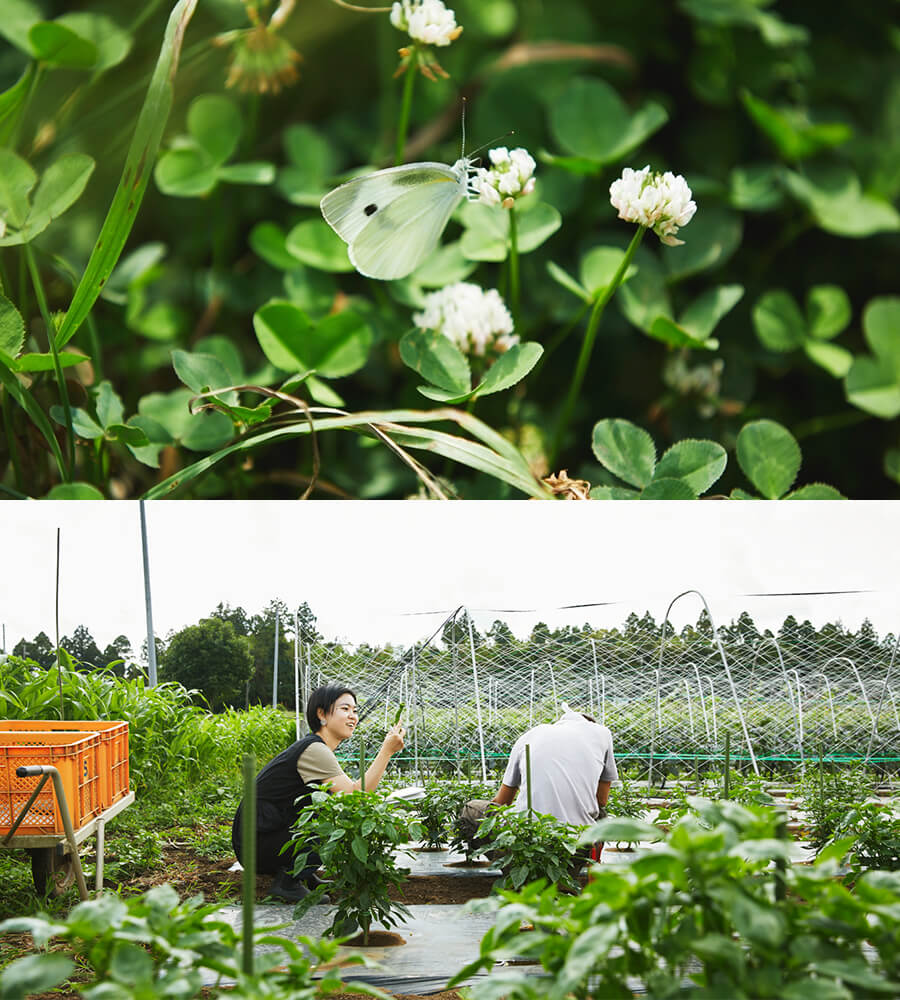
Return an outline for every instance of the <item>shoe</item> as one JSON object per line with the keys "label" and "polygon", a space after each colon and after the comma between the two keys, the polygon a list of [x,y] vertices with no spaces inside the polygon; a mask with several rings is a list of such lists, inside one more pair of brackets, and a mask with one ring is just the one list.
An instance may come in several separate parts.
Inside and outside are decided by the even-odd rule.
{"label": "shoe", "polygon": [[[313,890],[305,883],[292,877],[288,872],[282,870],[277,873],[269,890],[269,896],[291,903],[299,902],[311,894]],[[321,896],[318,901],[322,903],[329,903],[330,899],[326,896]]]}

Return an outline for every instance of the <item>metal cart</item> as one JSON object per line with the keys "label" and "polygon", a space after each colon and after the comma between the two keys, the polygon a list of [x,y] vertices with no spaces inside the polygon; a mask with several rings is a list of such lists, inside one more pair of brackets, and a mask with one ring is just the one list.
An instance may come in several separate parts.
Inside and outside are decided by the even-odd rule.
{"label": "metal cart", "polygon": [[[77,881],[81,900],[87,900],[89,895],[79,857],[79,845],[92,835],[97,835],[95,889],[99,892],[103,886],[105,823],[134,802],[134,791],[128,793],[76,830],[73,826],[60,774],[52,765],[27,765],[16,768],[17,777],[43,776],[28,801],[20,811],[8,832],[0,838],[0,849],[24,849],[30,854],[33,880],[37,893],[59,895]],[[49,778],[53,783],[65,833],[31,834],[16,836],[16,831]]]}

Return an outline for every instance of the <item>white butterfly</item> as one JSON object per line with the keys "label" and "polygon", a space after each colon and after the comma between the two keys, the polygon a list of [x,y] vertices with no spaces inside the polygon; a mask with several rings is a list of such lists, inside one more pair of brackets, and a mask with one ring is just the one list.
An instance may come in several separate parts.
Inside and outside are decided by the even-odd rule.
{"label": "white butterfly", "polygon": [[322,198],[320,205],[325,220],[348,245],[349,259],[363,276],[385,280],[403,278],[417,268],[436,246],[456,206],[470,191],[471,159],[463,156],[451,166],[436,162],[412,163],[377,171],[354,179],[334,189]]}

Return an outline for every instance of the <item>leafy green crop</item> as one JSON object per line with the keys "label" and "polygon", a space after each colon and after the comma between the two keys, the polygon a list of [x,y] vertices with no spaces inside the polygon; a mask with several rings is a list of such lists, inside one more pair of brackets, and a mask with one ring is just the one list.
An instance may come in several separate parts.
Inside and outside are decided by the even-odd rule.
{"label": "leafy green crop", "polygon": [[330,882],[328,886],[319,886],[299,903],[295,912],[303,913],[326,893],[338,897],[330,933],[347,934],[346,927],[359,926],[366,944],[372,922],[377,920],[389,927],[410,913],[404,905],[390,897],[389,890],[402,884],[410,871],[397,866],[396,851],[399,845],[422,837],[422,828],[406,811],[376,793],[360,791],[337,795],[314,791],[311,803],[301,811],[294,833],[294,871],[298,873],[305,869],[309,852],[316,851]]}
{"label": "leafy green crop", "polygon": [[[546,975],[529,977],[516,970],[494,971],[471,987],[475,1000],[502,995],[509,998],[632,996],[636,979],[648,998],[736,996],[803,998],[817,996],[851,998],[890,994],[900,988],[900,968],[895,943],[900,916],[900,880],[896,873],[868,872],[859,879],[852,892],[837,879],[838,862],[850,843],[842,840],[821,855],[814,867],[791,868],[787,841],[779,836],[779,817],[764,808],[692,798],[690,814],[680,819],[663,843],[626,866],[596,866],[586,887],[576,898],[558,894],[541,879],[517,893],[505,890],[501,899],[470,903],[477,910],[497,910],[497,919],[482,941],[480,956],[451,979],[450,987],[512,955],[539,962]],[[663,841],[661,831],[640,821],[609,818],[589,829],[582,840]],[[533,925],[533,931],[521,932],[522,921]]]}

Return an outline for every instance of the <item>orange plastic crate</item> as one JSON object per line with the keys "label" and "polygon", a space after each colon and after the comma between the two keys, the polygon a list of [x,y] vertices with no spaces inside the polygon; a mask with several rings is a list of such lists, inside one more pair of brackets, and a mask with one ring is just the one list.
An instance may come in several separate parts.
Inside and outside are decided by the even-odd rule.
{"label": "orange plastic crate", "polygon": [[104,810],[129,793],[129,724],[125,721],[89,720],[62,721],[58,720],[2,720],[0,724],[0,743],[3,743],[3,734],[7,732],[96,732],[100,738],[100,808]]}
{"label": "orange plastic crate", "polygon": [[[0,732],[0,835],[7,833],[40,780],[41,776],[18,778],[16,768],[26,765],[52,765],[58,769],[73,825],[76,830],[100,812],[100,738],[98,733],[36,733],[24,732]],[[52,781],[48,780],[16,831],[16,835],[64,834],[64,828]]]}

